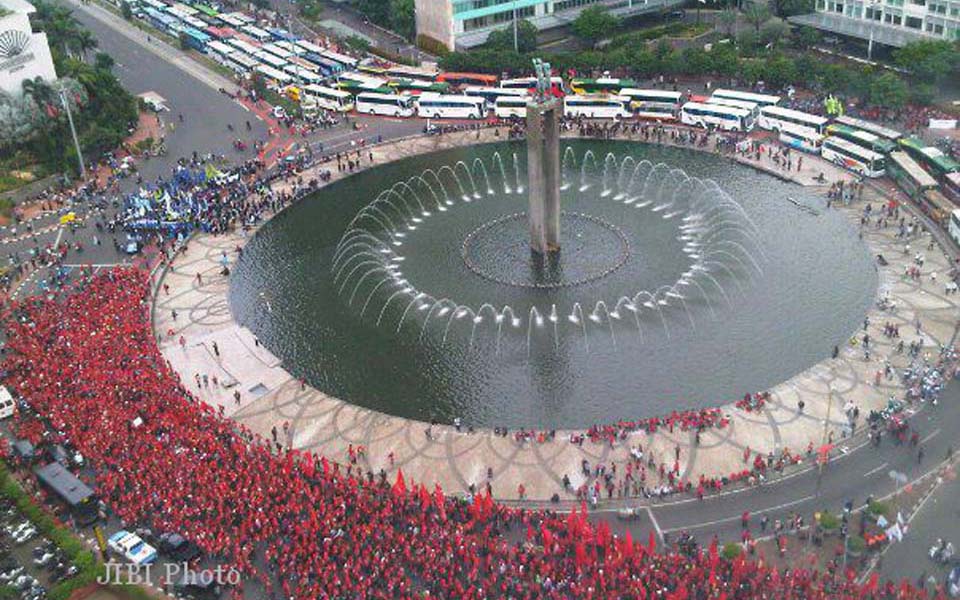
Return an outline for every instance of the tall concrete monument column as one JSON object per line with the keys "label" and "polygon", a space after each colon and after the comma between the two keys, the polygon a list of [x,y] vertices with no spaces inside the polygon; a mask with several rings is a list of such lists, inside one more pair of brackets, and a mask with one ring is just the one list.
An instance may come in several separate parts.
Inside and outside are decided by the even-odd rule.
{"label": "tall concrete monument column", "polygon": [[528,186],[530,243],[532,252],[542,255],[559,252],[560,248],[560,187],[561,181],[559,139],[560,102],[549,94],[551,88],[549,64],[534,60],[538,81],[536,98],[527,108]]}

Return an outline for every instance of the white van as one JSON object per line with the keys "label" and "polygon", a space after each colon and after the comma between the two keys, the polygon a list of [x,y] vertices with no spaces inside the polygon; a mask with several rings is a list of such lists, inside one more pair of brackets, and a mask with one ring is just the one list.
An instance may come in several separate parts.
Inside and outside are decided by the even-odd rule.
{"label": "white van", "polygon": [[4,386],[0,386],[0,419],[5,419],[14,415],[16,404],[11,394]]}

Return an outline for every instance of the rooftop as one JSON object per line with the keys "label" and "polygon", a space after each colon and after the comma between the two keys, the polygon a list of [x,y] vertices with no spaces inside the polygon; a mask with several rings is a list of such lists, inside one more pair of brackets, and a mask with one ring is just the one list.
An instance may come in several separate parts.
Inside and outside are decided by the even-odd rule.
{"label": "rooftop", "polygon": [[25,0],[0,0],[0,15],[7,13],[33,14],[36,10],[34,6]]}

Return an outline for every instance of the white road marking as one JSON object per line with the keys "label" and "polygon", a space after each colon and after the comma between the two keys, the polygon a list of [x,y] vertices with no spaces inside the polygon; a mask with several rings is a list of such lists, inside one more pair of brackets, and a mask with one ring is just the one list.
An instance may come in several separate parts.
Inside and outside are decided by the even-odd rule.
{"label": "white road marking", "polygon": [[921,440],[921,443],[926,443],[937,435],[941,432],[940,428],[936,429]]}
{"label": "white road marking", "polygon": [[884,462],[879,466],[863,474],[864,477],[869,477],[869,476],[878,472],[888,466],[888,462]]}
{"label": "white road marking", "polygon": [[659,538],[662,544],[664,541],[663,532],[650,506],[645,506],[646,510],[652,523]]}
{"label": "white road marking", "polygon": [[[664,530],[664,532],[669,533],[676,531],[704,528],[710,527],[724,523],[739,520],[742,516],[737,516],[729,517],[696,524],[686,525],[677,528]],[[785,503],[755,511],[752,511],[754,515],[781,510],[807,501],[816,497],[813,495],[809,495],[804,497]]]}

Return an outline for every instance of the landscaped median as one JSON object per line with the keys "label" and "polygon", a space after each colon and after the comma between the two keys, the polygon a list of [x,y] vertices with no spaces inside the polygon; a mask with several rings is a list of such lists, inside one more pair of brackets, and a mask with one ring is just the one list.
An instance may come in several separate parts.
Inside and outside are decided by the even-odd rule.
{"label": "landscaped median", "polygon": [[[73,531],[59,523],[55,518],[45,512],[41,506],[23,489],[18,481],[12,476],[5,463],[0,462],[0,494],[14,503],[22,515],[34,525],[41,534],[52,541],[69,559],[80,570],[74,577],[60,582],[50,588],[48,596],[49,600],[66,600],[74,596],[76,591],[87,588],[91,591],[98,586],[97,579],[103,576],[106,571],[103,563],[97,559],[93,551],[87,549]],[[138,585],[109,585],[110,590],[129,600],[145,600],[155,597]],[[78,597],[86,597],[85,593]]]}

